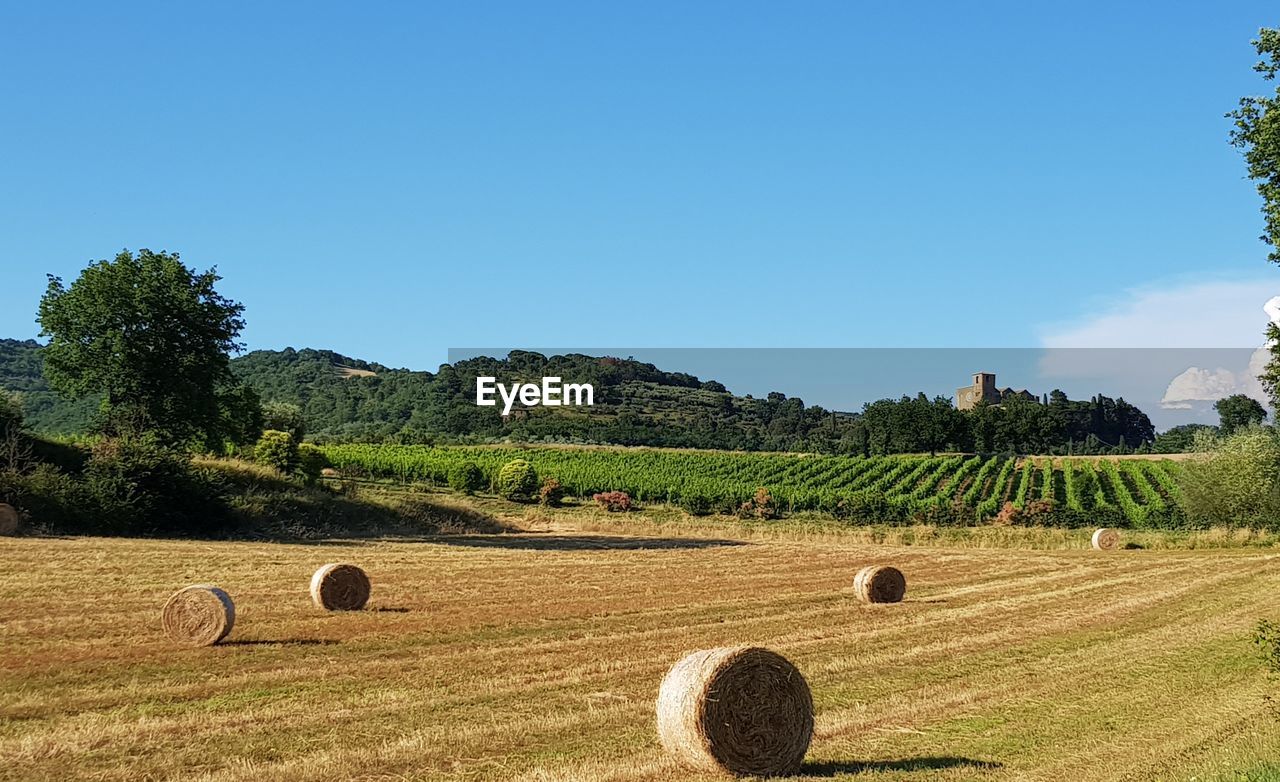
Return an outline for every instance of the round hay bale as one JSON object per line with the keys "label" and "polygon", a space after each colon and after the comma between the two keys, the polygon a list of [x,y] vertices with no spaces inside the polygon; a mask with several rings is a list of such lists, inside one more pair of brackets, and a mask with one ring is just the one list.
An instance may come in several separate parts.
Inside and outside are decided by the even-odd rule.
{"label": "round hay bale", "polygon": [[17,533],[20,525],[21,518],[18,512],[13,506],[6,503],[0,503],[0,535],[13,535]]}
{"label": "round hay bale", "polygon": [[854,591],[861,600],[868,603],[895,603],[903,600],[906,589],[906,582],[903,573],[896,568],[888,566],[868,566],[860,570],[856,575],[854,581]]}
{"label": "round hay bale", "polygon": [[755,647],[724,647],[693,652],[675,664],[662,680],[656,705],[658,734],[664,749],[689,768],[745,776],[777,776],[797,773],[810,743],[814,726],[813,700],[808,685],[799,671],[785,657],[766,649]]}
{"label": "round hay bale", "polygon": [[186,587],[176,592],[165,603],[162,613],[163,626],[167,635],[176,642],[191,646],[208,646],[216,644],[228,635],[234,625],[235,615],[234,603],[226,592],[213,585],[201,584]]}
{"label": "round hay bale", "polygon": [[330,467],[326,467],[321,469],[320,473],[321,477],[330,478],[340,478],[341,474],[338,470]]}
{"label": "round hay bale", "polygon": [[364,571],[355,565],[342,563],[331,563],[323,566],[315,572],[311,581],[310,592],[316,606],[329,611],[352,611],[362,609],[368,600],[371,589],[370,581]]}
{"label": "round hay bale", "polygon": [[1114,550],[1118,548],[1120,543],[1120,535],[1118,531],[1110,528],[1100,528],[1094,532],[1091,541],[1092,547],[1097,550]]}

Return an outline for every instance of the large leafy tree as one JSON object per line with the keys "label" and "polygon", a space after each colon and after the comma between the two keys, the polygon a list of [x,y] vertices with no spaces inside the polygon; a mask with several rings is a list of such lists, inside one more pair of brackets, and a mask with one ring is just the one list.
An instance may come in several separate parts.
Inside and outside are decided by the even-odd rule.
{"label": "large leafy tree", "polygon": [[[1263,201],[1262,211],[1265,219],[1265,231],[1261,239],[1273,247],[1269,257],[1270,262],[1280,263],[1280,86],[1277,86],[1273,95],[1243,97],[1237,110],[1228,114],[1235,126],[1231,134],[1231,143],[1244,152],[1250,178],[1254,181]],[[1261,59],[1253,68],[1268,82],[1275,80],[1280,70],[1280,29],[1262,28],[1253,43]]]}
{"label": "large leafy tree", "polygon": [[[1230,142],[1244,152],[1249,177],[1253,180],[1263,201],[1264,233],[1260,238],[1272,247],[1267,259],[1280,264],[1280,84],[1271,95],[1243,97],[1237,109],[1226,115],[1235,121]],[[1268,82],[1274,82],[1280,71],[1280,29],[1262,28],[1253,43],[1260,59],[1253,68]],[[1260,378],[1270,397],[1274,408],[1280,409],[1280,328],[1271,323],[1266,333],[1272,356],[1266,369]]]}
{"label": "large leafy tree", "polygon": [[1225,435],[1229,435],[1240,429],[1260,424],[1265,420],[1267,414],[1265,408],[1258,402],[1245,394],[1235,394],[1217,401],[1214,406],[1220,417],[1220,431]]}
{"label": "large leafy tree", "polygon": [[111,261],[101,260],[89,265],[69,287],[52,275],[39,307],[38,321],[50,342],[44,352],[44,373],[52,387],[71,397],[102,394],[101,430],[108,435],[148,432],[170,445],[218,447],[225,440],[242,442],[253,437],[261,416],[256,397],[238,383],[230,371],[229,354],[243,347],[236,341],[244,326],[242,305],[220,295],[213,286],[220,279],[212,269],[199,274],[182,263],[177,254],[142,249],[136,255],[124,250]]}

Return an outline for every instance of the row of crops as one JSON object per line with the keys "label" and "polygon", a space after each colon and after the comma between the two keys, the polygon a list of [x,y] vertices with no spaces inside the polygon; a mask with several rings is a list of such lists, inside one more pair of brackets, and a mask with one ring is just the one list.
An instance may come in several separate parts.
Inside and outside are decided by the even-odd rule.
{"label": "row of crops", "polygon": [[1147,460],[1097,460],[958,455],[877,457],[642,450],[372,445],[335,445],[322,447],[330,462],[345,473],[412,483],[447,484],[450,473],[464,462],[475,463],[492,483],[504,463],[519,457],[532,463],[542,478],[557,478],[570,494],[584,498],[605,491],[624,491],[640,503],[674,503],[693,509],[732,512],[763,486],[784,512],[817,511],[869,521],[919,520],[964,523],[1006,516],[1038,523],[1103,524],[1162,528],[1181,524],[1175,462]]}

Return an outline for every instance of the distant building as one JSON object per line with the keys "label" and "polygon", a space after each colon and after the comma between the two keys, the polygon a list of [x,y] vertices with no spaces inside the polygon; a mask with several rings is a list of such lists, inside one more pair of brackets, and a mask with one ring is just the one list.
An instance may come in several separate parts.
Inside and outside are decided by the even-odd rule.
{"label": "distant building", "polygon": [[1003,401],[1016,397],[1035,402],[1040,401],[1026,389],[1016,390],[1010,387],[1002,388],[996,388],[996,374],[981,372],[973,375],[973,384],[957,389],[956,402],[957,409],[962,411],[974,409],[979,403],[984,402],[990,405],[1000,405]]}

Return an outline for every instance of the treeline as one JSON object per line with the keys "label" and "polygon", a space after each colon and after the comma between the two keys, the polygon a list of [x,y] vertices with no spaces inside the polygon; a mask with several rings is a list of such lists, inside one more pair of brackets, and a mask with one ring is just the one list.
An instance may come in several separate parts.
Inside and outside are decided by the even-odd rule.
{"label": "treeline", "polygon": [[861,414],[849,423],[838,451],[874,455],[947,451],[1067,455],[1093,455],[1149,451],[1155,438],[1154,428],[1146,414],[1124,400],[1098,395],[1087,401],[1070,400],[1064,393],[1055,389],[1044,403],[1014,397],[999,405],[980,405],[969,411],[958,411],[947,397],[928,398],[924,394],[893,400],[887,399],[867,404]]}
{"label": "treeline", "polygon": [[[1055,390],[1044,405],[1020,399],[961,413],[946,397],[906,397],[867,404],[861,413],[834,412],[775,391],[762,398],[732,395],[722,384],[683,373],[664,372],[653,365],[629,359],[574,354],[550,356],[515,350],[505,358],[480,357],[441,366],[437,373],[391,370],[325,351],[256,351],[232,362],[234,371],[264,399],[297,403],[314,439],[321,442],[383,442],[408,444],[510,442],[586,443],[747,451],[803,451],[871,455],[947,451],[1098,454],[1149,449],[1156,433],[1147,415],[1123,400],[1100,396],[1076,402]],[[474,388],[478,376],[495,376],[503,383],[536,382],[545,375],[594,384],[597,404],[590,408],[517,408],[505,419],[498,408],[474,405]],[[376,376],[343,376],[341,366],[377,372]]]}
{"label": "treeline", "polygon": [[[1127,401],[1100,396],[1075,402],[1055,390],[1044,404],[1018,399],[961,413],[947,398],[918,396],[870,403],[859,413],[833,411],[775,391],[762,398],[733,395],[721,384],[630,359],[573,354],[549,356],[516,350],[504,358],[480,357],[441,366],[436,373],[391,368],[328,351],[291,349],[251,352],[230,361],[231,371],[264,402],[295,406],[310,438],[321,443],[376,442],[411,444],[468,444],[493,442],[572,443],[756,451],[806,451],[865,455],[949,451],[998,453],[1095,454],[1149,450],[1156,434],[1147,416]],[[22,392],[29,422],[36,429],[54,432],[84,431],[91,427],[94,404],[59,402],[40,377],[40,347],[35,342],[0,341],[0,385]],[[536,382],[545,375],[594,384],[596,405],[589,408],[518,408],[504,418],[499,407],[479,407],[473,402],[477,376],[496,376],[502,383]]]}

